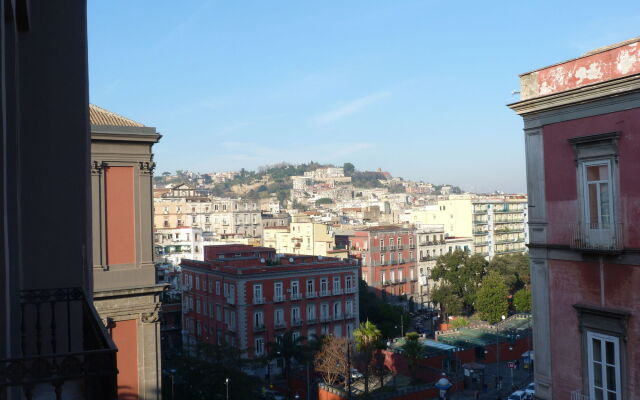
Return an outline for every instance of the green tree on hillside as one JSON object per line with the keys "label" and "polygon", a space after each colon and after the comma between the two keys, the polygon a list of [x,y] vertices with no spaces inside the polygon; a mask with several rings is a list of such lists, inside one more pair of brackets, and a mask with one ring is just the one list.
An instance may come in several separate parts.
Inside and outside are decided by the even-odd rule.
{"label": "green tree on hillside", "polygon": [[345,162],[347,163],[344,163],[343,168],[345,176],[352,176],[355,170],[355,165],[349,162]]}
{"label": "green tree on hillside", "polygon": [[[463,312],[472,313],[476,293],[488,269],[488,263],[485,258],[478,254],[471,255],[461,250],[457,250],[454,252],[448,253],[439,257],[431,273],[431,279],[437,282],[441,282],[439,293],[435,293],[442,299],[456,297],[460,298],[462,301]],[[448,311],[447,315],[453,315],[453,312]],[[449,300],[450,307],[454,304]]]}

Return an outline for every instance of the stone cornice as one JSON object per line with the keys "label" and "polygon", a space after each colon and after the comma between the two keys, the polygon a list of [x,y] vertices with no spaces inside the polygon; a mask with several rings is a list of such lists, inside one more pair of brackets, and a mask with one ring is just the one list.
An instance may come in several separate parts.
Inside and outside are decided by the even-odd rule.
{"label": "stone cornice", "polygon": [[618,96],[632,92],[640,91],[640,74],[636,74],[630,76],[608,81],[593,84],[578,88],[525,100],[506,105],[520,115],[524,116],[529,114],[556,109],[571,105]]}
{"label": "stone cornice", "polygon": [[142,296],[154,294],[163,292],[168,285],[166,284],[153,284],[155,285],[144,286],[113,289],[95,289],[93,295],[94,299],[98,299],[118,297],[123,297]]}

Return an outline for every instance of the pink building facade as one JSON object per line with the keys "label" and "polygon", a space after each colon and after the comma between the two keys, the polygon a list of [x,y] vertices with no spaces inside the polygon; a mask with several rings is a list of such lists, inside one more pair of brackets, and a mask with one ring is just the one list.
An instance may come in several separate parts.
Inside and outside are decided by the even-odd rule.
{"label": "pink building facade", "polygon": [[413,228],[406,228],[401,226],[391,225],[365,228],[356,232],[349,238],[351,253],[361,261],[362,278],[375,293],[384,298],[388,296],[405,296],[409,299],[419,293],[418,276],[416,269],[416,255],[417,255],[415,234]]}
{"label": "pink building facade", "polygon": [[616,400],[640,398],[640,290],[640,205],[640,38],[591,52],[579,58],[521,75],[521,101],[509,106],[524,118],[529,204],[530,248],[533,300],[536,397],[541,399]]}
{"label": "pink building facade", "polygon": [[225,342],[241,348],[248,359],[263,356],[269,353],[268,344],[276,341],[277,337],[288,331],[292,331],[294,335],[309,338],[329,334],[340,337],[351,336],[354,329],[358,328],[358,266],[356,262],[324,257],[292,255],[278,256],[272,248],[237,245],[205,246],[205,261],[183,260],[182,265],[183,284],[183,343],[188,346],[199,342],[220,343]]}

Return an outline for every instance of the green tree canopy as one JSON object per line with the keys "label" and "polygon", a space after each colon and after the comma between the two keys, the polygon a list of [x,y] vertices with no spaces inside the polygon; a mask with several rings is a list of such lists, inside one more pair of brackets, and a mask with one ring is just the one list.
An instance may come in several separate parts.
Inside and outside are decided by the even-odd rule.
{"label": "green tree canopy", "polygon": [[333,202],[333,200],[329,198],[321,198],[315,201],[315,205],[318,206],[325,204],[332,204]]}
{"label": "green tree canopy", "polygon": [[364,377],[364,389],[365,395],[368,394],[369,388],[369,373],[374,354],[382,337],[382,333],[375,324],[367,320],[366,322],[361,322],[359,328],[354,330],[353,334],[355,341],[357,350],[359,351],[359,356],[365,366],[363,373]]}
{"label": "green tree canopy", "polygon": [[482,281],[482,285],[477,293],[475,305],[477,310],[480,314],[481,318],[493,324],[500,321],[502,315],[507,315],[509,308],[509,304],[508,299],[509,291],[502,275],[492,270]]}
{"label": "green tree canopy", "polygon": [[515,294],[513,298],[513,304],[515,308],[518,312],[529,313],[532,309],[532,296],[531,289],[527,288],[519,289]]}
{"label": "green tree canopy", "polygon": [[[438,293],[441,299],[448,298],[453,295],[458,297],[462,300],[463,306],[463,311],[472,312],[476,293],[488,269],[488,263],[484,257],[478,254],[471,255],[461,250],[457,250],[454,252],[448,253],[439,257],[436,264],[431,273],[431,278],[437,282],[441,282],[444,287],[442,290],[447,292]],[[448,314],[453,315],[450,309]],[[434,301],[441,302],[434,299]]]}
{"label": "green tree canopy", "polygon": [[352,176],[355,170],[355,165],[349,162],[345,162],[343,166],[345,176]]}
{"label": "green tree canopy", "polygon": [[511,294],[530,284],[530,275],[529,258],[528,254],[515,253],[513,254],[498,256],[493,257],[490,263],[490,270],[495,270],[503,276]]}

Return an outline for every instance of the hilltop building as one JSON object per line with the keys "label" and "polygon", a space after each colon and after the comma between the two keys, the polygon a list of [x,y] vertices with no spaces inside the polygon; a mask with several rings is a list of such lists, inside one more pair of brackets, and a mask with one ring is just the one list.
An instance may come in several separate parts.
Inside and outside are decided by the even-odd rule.
{"label": "hilltop building", "polygon": [[640,375],[640,337],[638,287],[640,280],[640,234],[637,223],[640,212],[640,162],[640,38],[591,51],[581,57],[520,75],[521,100],[509,106],[524,118],[529,205],[530,247],[533,304],[536,397],[540,399],[600,399],[619,400],[640,398],[638,379]]}

